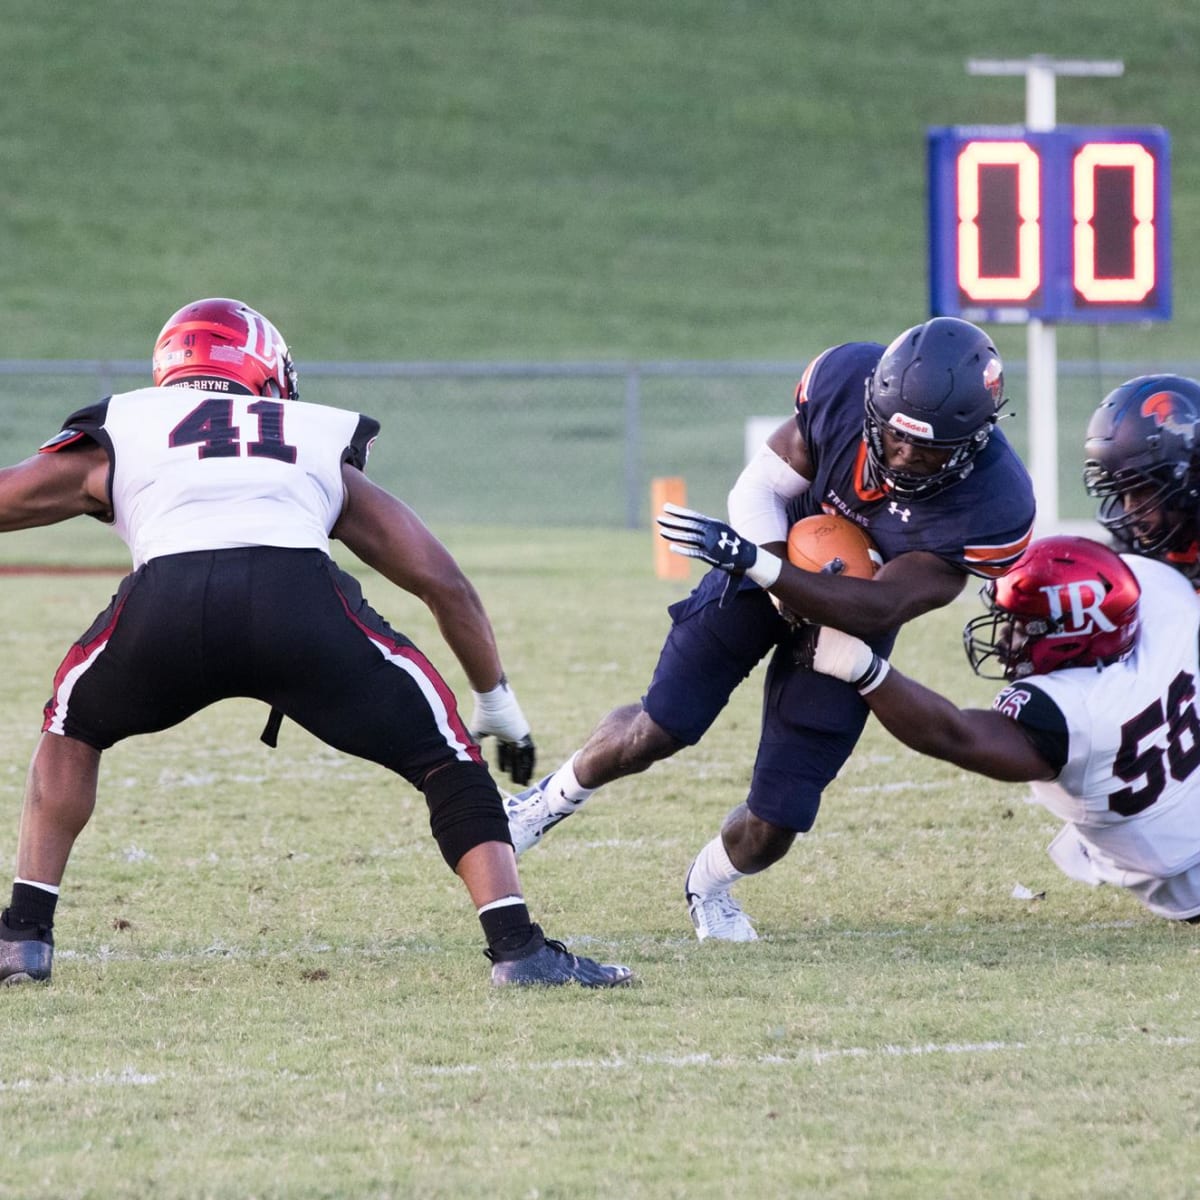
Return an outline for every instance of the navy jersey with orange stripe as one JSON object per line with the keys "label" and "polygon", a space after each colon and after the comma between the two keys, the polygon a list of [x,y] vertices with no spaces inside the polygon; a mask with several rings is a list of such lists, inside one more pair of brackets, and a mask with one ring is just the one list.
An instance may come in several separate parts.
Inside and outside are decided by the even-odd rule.
{"label": "navy jersey with orange stripe", "polygon": [[805,371],[796,392],[796,422],[808,449],[814,473],[811,488],[789,505],[790,522],[823,511],[847,516],[868,531],[886,561],[910,551],[930,552],[971,574],[993,578],[1007,570],[1030,542],[1035,510],[1032,480],[1000,429],[995,429],[968,476],[943,491],[918,501],[899,501],[869,480],[863,429],[866,382],[885,350],[876,342],[854,342],[832,347],[816,357]]}

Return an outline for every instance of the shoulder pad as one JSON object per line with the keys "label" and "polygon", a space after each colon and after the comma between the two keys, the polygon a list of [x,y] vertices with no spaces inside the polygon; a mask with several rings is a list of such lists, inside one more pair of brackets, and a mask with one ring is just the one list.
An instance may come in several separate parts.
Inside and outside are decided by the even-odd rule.
{"label": "shoulder pad", "polygon": [[110,396],[103,400],[73,413],[65,421],[59,433],[50,438],[39,447],[38,453],[57,452],[78,445],[87,440],[96,441],[96,434],[104,427]]}
{"label": "shoulder pad", "polygon": [[38,453],[47,453],[60,451],[90,437],[83,431],[69,428],[61,431],[43,443],[38,448]]}
{"label": "shoulder pad", "polygon": [[343,461],[361,471],[365,471],[370,451],[381,427],[377,420],[360,414],[357,427],[350,443],[343,452]]}

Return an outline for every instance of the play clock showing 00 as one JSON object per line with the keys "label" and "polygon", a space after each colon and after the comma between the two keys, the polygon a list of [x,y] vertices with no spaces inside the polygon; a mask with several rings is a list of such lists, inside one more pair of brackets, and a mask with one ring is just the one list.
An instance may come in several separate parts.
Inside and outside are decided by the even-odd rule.
{"label": "play clock showing 00", "polygon": [[966,126],[932,128],[928,131],[931,312],[983,321],[1096,323],[1168,320],[1171,314],[1169,187],[1169,135],[1159,127],[1088,127],[1063,125],[1043,132],[1020,127]]}

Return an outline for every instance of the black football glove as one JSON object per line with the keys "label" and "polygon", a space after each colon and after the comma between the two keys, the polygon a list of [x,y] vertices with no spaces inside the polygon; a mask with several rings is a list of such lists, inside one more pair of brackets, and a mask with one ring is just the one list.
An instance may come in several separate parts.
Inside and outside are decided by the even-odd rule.
{"label": "black football glove", "polygon": [[790,641],[791,656],[794,665],[806,671],[813,671],[818,639],[822,627],[805,621],[798,621],[793,626]]}
{"label": "black football glove", "polygon": [[525,785],[531,781],[536,763],[536,749],[531,736],[528,735],[516,742],[507,742],[502,740],[498,742],[498,764],[501,771],[507,773],[516,785]]}
{"label": "black football glove", "polygon": [[472,692],[475,704],[470,724],[471,735],[479,743],[485,736],[496,736],[498,744],[498,764],[501,771],[509,774],[515,784],[524,785],[530,783],[536,762],[536,750],[532,739],[530,726],[506,678],[502,676],[495,688],[485,693]]}
{"label": "black football glove", "polygon": [[668,502],[664,506],[664,515],[656,518],[661,536],[670,543],[670,552],[699,559],[729,573],[740,574],[751,568],[758,558],[758,546],[744,538],[726,523]]}

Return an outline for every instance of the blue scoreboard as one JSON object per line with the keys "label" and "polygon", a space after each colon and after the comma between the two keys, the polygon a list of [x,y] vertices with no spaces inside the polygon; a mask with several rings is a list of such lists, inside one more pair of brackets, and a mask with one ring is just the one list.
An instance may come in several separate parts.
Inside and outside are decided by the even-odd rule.
{"label": "blue scoreboard", "polygon": [[1169,320],[1171,313],[1170,194],[1169,135],[1161,127],[1096,127],[1064,125],[1041,131],[1005,126],[934,127],[927,131],[931,313],[980,321],[1097,323]]}

